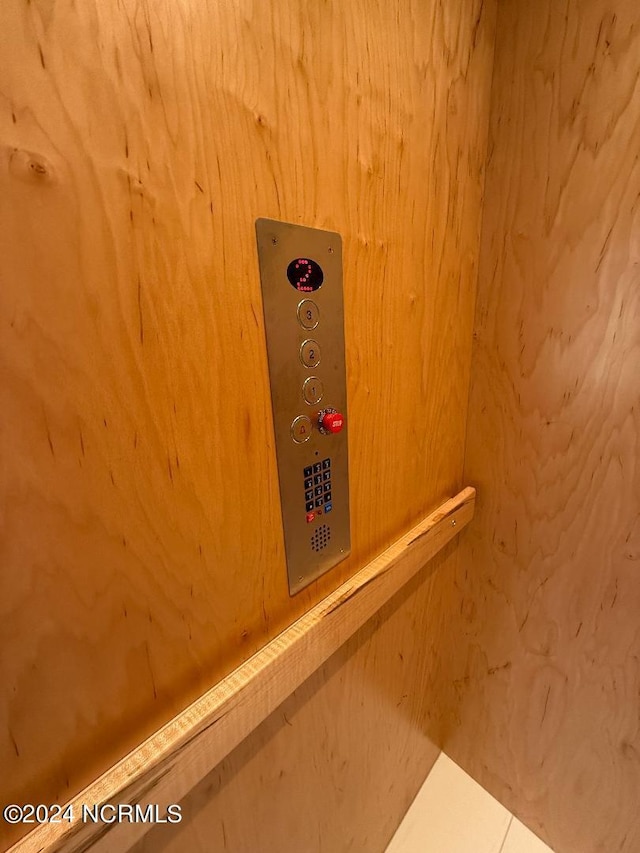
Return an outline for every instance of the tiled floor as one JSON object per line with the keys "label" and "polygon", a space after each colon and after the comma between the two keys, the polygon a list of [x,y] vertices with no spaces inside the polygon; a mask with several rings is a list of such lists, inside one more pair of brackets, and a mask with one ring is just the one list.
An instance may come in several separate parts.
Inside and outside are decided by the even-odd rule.
{"label": "tiled floor", "polygon": [[437,761],[387,848],[386,853],[554,853],[546,845],[443,753]]}

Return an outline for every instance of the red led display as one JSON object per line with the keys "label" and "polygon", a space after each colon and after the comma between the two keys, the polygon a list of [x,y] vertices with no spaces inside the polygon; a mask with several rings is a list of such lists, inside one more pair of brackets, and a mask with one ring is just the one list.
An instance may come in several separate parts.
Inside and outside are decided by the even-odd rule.
{"label": "red led display", "polygon": [[322,269],[318,263],[313,260],[306,258],[296,258],[290,262],[287,268],[287,277],[292,286],[297,290],[301,292],[312,292],[319,289],[323,282],[324,277]]}

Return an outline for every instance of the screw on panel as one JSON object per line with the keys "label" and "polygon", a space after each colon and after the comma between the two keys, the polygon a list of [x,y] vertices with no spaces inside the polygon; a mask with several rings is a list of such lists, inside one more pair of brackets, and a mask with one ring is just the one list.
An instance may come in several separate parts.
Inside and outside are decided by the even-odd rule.
{"label": "screw on panel", "polygon": [[454,527],[456,526],[456,521],[454,518],[451,523],[451,526]]}
{"label": "screw on panel", "polygon": [[274,246],[277,245],[278,241],[278,238],[274,236],[274,237],[271,238],[271,241]]}
{"label": "screw on panel", "polygon": [[333,247],[329,246],[328,248],[328,252],[331,253],[333,253],[334,250]]}

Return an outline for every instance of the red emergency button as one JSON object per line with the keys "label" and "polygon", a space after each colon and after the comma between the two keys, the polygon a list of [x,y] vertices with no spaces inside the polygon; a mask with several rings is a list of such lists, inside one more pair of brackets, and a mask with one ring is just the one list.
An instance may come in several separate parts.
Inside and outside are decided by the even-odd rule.
{"label": "red emergency button", "polygon": [[318,422],[318,427],[321,432],[326,434],[333,433],[333,434],[338,433],[343,429],[344,419],[343,415],[334,409],[326,409],[319,413]]}

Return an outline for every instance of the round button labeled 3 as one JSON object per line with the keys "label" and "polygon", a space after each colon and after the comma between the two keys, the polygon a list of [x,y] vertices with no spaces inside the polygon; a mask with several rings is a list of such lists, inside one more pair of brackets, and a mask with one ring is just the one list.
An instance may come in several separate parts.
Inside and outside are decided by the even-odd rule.
{"label": "round button labeled 3", "polygon": [[309,330],[315,329],[318,325],[320,316],[317,304],[311,300],[305,299],[298,304],[297,311],[298,320],[300,324],[304,329]]}
{"label": "round button labeled 3", "polygon": [[303,342],[300,348],[300,357],[304,366],[311,368],[317,366],[320,362],[320,348],[317,341],[309,339]]}
{"label": "round button labeled 3", "polygon": [[317,404],[322,399],[324,391],[322,382],[316,377],[308,377],[303,384],[303,395],[305,402],[311,405]]}
{"label": "round button labeled 3", "polygon": [[298,416],[293,421],[291,425],[291,435],[295,443],[303,443],[307,441],[311,438],[312,428],[312,423],[309,417],[305,416]]}

